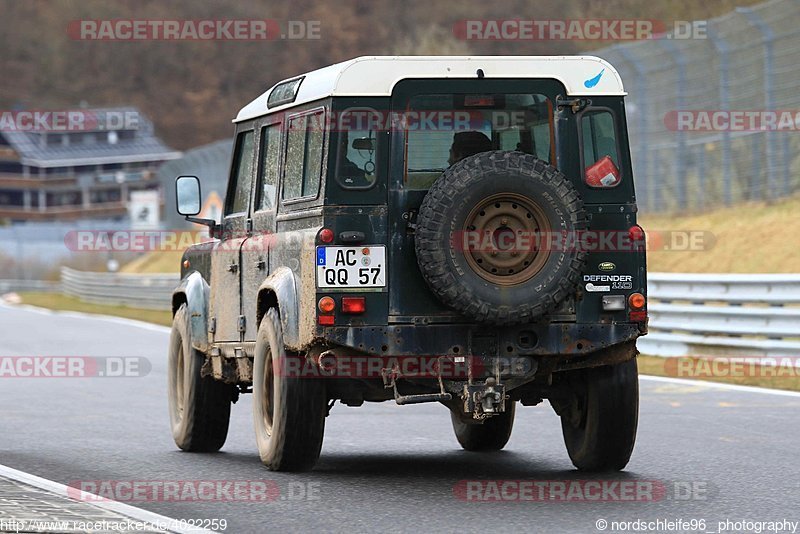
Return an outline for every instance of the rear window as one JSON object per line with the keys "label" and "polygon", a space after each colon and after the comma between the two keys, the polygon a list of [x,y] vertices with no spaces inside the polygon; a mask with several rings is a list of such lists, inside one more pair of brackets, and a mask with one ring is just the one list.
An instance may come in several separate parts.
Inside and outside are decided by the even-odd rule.
{"label": "rear window", "polygon": [[410,101],[404,126],[407,130],[406,187],[412,189],[427,189],[443,171],[465,157],[490,150],[502,150],[519,151],[531,154],[549,163],[553,158],[553,106],[548,98],[540,94],[431,94],[414,96]]}
{"label": "rear window", "polygon": [[282,199],[292,199],[310,197],[316,197],[318,193],[322,168],[323,146],[325,133],[323,111],[290,118],[288,124],[288,137],[286,151]]}

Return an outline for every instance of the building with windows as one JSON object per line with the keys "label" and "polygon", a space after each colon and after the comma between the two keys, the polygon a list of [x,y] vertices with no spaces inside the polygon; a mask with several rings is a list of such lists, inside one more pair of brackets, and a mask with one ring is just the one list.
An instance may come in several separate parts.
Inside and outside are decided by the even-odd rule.
{"label": "building with windows", "polygon": [[121,220],[128,218],[128,204],[132,193],[150,190],[161,191],[161,186],[155,172],[163,162],[179,158],[182,154],[169,148],[155,135],[152,123],[133,107],[80,110],[81,115],[93,118],[76,128],[50,129],[0,128],[0,218],[14,222],[90,219]]}

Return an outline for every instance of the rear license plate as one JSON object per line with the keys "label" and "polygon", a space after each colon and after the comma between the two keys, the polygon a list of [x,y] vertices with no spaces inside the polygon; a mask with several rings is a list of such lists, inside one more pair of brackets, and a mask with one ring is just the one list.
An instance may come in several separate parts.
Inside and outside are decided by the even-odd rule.
{"label": "rear license plate", "polygon": [[386,271],[385,246],[342,247],[338,246],[320,246],[316,248],[317,288],[347,288],[386,287]]}

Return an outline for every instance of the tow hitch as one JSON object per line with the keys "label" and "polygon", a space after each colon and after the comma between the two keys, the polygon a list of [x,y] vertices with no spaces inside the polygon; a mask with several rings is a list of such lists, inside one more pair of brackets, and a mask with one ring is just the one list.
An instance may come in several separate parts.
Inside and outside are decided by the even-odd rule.
{"label": "tow hitch", "polygon": [[464,391],[462,397],[464,400],[464,412],[468,414],[472,413],[473,419],[478,420],[482,420],[505,411],[505,402],[506,398],[504,385],[498,384],[496,378],[492,377],[488,377],[483,384],[468,384],[464,386]]}

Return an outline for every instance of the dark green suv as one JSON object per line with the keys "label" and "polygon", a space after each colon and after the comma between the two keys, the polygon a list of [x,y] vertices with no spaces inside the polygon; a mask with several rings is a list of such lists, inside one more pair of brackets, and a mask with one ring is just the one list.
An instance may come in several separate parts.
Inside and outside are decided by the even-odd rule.
{"label": "dark green suv", "polygon": [[200,180],[185,176],[176,179],[178,211],[191,221],[209,226],[213,241],[188,248],[182,261],[181,282],[172,297],[174,320],[169,357],[169,396],[173,435],[179,448],[195,451],[217,451],[226,439],[231,405],[241,393],[253,393],[256,438],[262,461],[273,470],[309,469],[320,455],[325,419],[336,400],[348,406],[391,399],[402,405],[438,401],[450,410],[456,439],[468,451],[488,451],[502,449],[511,435],[516,405],[533,406],[547,399],[561,418],[565,443],[574,465],[583,470],[623,469],[634,447],[638,415],[637,337],[647,332],[644,231],[638,226],[621,79],[611,65],[594,57],[364,57],[337,64],[278,83],[239,112],[222,222],[197,218],[201,205]]}

